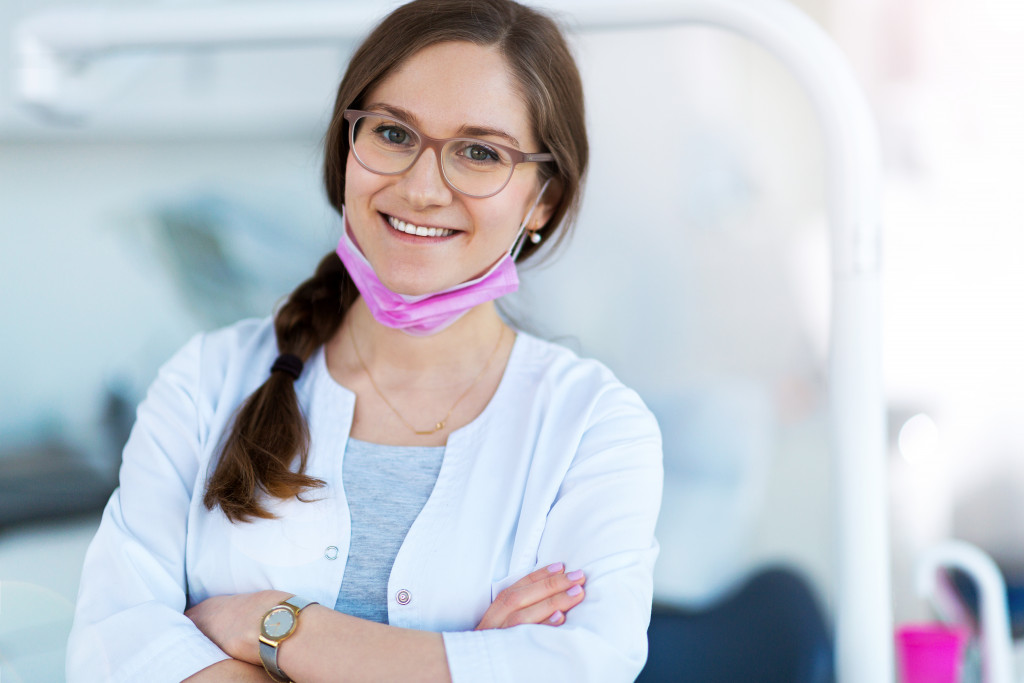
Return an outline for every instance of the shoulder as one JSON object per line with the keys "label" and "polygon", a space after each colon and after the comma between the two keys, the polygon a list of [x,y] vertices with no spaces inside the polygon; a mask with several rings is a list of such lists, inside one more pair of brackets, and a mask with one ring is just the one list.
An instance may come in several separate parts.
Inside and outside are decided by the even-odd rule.
{"label": "shoulder", "polygon": [[196,334],[160,369],[156,386],[171,382],[187,392],[202,414],[213,413],[226,398],[228,403],[237,403],[240,398],[246,396],[264,381],[277,349],[272,317],[259,319],[246,319],[226,327]]}
{"label": "shoulder", "polygon": [[272,317],[245,319],[225,327],[198,335],[204,362],[218,362],[223,365],[228,365],[234,361],[249,359],[254,357],[273,354],[277,349]]}
{"label": "shoulder", "polygon": [[223,379],[243,369],[250,373],[260,370],[265,374],[277,353],[277,347],[272,317],[245,319],[226,327],[200,334],[190,342],[197,345],[202,375],[214,378],[218,377]]}
{"label": "shoulder", "polygon": [[658,433],[657,422],[637,392],[623,384],[607,366],[595,359],[582,357],[562,345],[519,332],[520,346],[510,365],[515,373],[526,381],[519,382],[521,387],[531,389],[537,399],[545,402],[552,411],[569,410],[589,424],[609,419],[612,415],[629,416],[635,420],[634,428],[640,431]]}
{"label": "shoulder", "polygon": [[539,338],[524,332],[517,332],[517,353],[513,356],[514,370],[519,373],[531,374],[540,379],[545,379],[550,381],[610,383],[619,383],[613,373],[602,363],[594,359],[581,357],[565,346]]}

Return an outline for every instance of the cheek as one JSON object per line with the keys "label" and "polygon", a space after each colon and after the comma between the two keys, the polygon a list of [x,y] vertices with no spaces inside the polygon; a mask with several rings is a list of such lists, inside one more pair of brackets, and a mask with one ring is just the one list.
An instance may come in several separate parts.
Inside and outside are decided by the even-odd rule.
{"label": "cheek", "polygon": [[488,254],[495,250],[507,250],[511,248],[518,233],[519,227],[526,209],[522,209],[519,202],[511,202],[500,206],[488,207],[488,211],[477,215],[476,224],[481,227],[486,240]]}
{"label": "cheek", "polygon": [[510,193],[507,201],[501,210],[501,216],[498,218],[514,232],[517,231],[530,209],[536,196],[536,192],[532,187],[520,188],[514,195]]}
{"label": "cheek", "polygon": [[361,166],[350,152],[348,156],[346,165],[344,199],[346,206],[350,206],[355,209],[360,200],[368,197],[378,190],[382,176],[371,173]]}

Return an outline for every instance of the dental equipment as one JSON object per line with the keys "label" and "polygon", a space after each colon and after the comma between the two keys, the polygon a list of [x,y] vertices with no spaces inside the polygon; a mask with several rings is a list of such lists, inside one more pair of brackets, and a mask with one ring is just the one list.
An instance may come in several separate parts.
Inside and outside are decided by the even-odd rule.
{"label": "dental equipment", "polygon": [[961,541],[947,541],[930,548],[917,561],[915,581],[918,594],[921,598],[934,599],[941,594],[941,586],[937,583],[939,571],[943,569],[956,568],[966,573],[977,585],[980,603],[978,620],[984,683],[1013,683],[1012,648],[1005,584],[1002,575],[992,559],[977,547]]}
{"label": "dental equipment", "polygon": [[[580,5],[564,0],[547,4],[574,15],[579,31],[602,31],[703,23],[735,32],[768,49],[792,71],[804,87],[822,124],[826,145],[828,215],[831,228],[832,295],[829,376],[831,436],[836,486],[837,581],[834,601],[837,674],[838,683],[891,683],[894,667],[889,566],[884,398],[882,389],[880,259],[880,155],[876,129],[864,97],[838,47],[814,22],[783,0],[640,0],[628,3],[599,0]],[[65,104],[60,96],[80,65],[110,52],[146,48],[171,49],[342,41],[362,34],[384,9],[361,3],[289,3],[89,10],[69,9],[44,13],[26,19],[16,29],[16,86],[25,102],[39,109],[57,111]]]}

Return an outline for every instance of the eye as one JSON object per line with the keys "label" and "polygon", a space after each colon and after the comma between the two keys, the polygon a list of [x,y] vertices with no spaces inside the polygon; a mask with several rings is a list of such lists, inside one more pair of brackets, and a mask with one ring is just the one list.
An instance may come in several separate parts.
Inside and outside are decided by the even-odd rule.
{"label": "eye", "polygon": [[374,128],[374,132],[381,141],[387,144],[402,146],[412,144],[413,142],[413,136],[409,130],[397,124],[380,124]]}
{"label": "eye", "polygon": [[493,163],[501,160],[501,155],[494,149],[488,146],[478,143],[471,143],[462,148],[460,155],[473,162],[478,163]]}
{"label": "eye", "polygon": [[479,145],[474,145],[468,149],[468,157],[475,161],[479,161],[498,160],[498,155],[493,150]]}

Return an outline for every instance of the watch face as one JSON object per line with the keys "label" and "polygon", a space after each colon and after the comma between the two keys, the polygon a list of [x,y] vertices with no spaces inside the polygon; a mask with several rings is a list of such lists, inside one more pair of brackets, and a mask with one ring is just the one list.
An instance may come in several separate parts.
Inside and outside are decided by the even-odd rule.
{"label": "watch face", "polygon": [[294,627],[295,621],[293,613],[288,608],[276,608],[271,611],[265,616],[262,626],[265,635],[270,638],[274,639],[278,639],[290,633]]}

